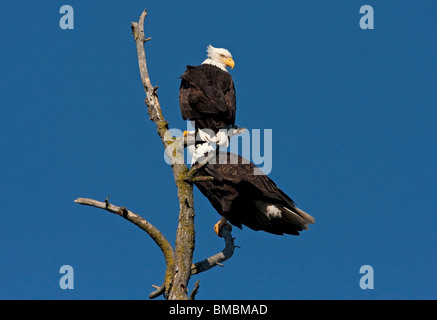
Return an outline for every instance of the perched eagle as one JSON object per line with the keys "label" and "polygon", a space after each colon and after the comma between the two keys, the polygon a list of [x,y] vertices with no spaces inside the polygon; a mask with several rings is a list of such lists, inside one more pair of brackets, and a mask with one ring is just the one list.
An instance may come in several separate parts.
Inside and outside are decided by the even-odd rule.
{"label": "perched eagle", "polygon": [[202,129],[210,129],[215,136],[221,128],[234,126],[235,122],[236,108],[236,98],[234,84],[231,76],[226,69],[227,66],[233,68],[235,64],[231,54],[228,50],[221,48],[216,48],[210,45],[207,47],[207,58],[200,66],[187,66],[185,71],[181,78],[179,94],[180,110],[184,120],[191,120],[195,122],[197,137],[197,130]]}
{"label": "perched eagle", "polygon": [[[213,227],[219,236],[220,229],[227,220],[232,224],[240,228],[244,225],[256,231],[261,230],[274,234],[280,235],[284,234],[297,235],[304,229],[308,229],[308,225],[315,222],[314,218],[310,215],[296,207],[292,199],[281,190],[277,186],[270,178],[263,174],[261,170],[249,161],[236,154],[228,152],[220,152],[215,159],[215,163],[210,162],[199,168],[195,175],[198,177],[203,176],[211,176],[213,180],[195,182],[196,186],[223,218]],[[228,162],[222,163],[224,158]]]}

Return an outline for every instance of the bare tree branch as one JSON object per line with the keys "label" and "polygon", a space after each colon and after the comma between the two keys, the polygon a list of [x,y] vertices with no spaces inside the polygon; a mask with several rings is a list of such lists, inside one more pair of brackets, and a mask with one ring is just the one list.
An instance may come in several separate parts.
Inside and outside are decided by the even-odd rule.
{"label": "bare tree branch", "polygon": [[189,301],[190,300],[195,300],[195,297],[199,289],[199,281],[198,279],[195,283],[195,285],[190,295]]}
{"label": "bare tree branch", "polygon": [[231,229],[228,225],[224,225],[221,230],[221,234],[224,238],[225,242],[225,248],[220,252],[206,259],[196,263],[192,265],[191,270],[192,275],[200,273],[208,270],[218,265],[223,266],[221,263],[231,258],[233,254],[236,247],[234,244],[234,239],[231,233]]}
{"label": "bare tree branch", "polygon": [[[179,213],[179,222],[177,230],[175,248],[175,273],[172,284],[172,290],[166,286],[166,291],[169,300],[188,300],[187,286],[191,273],[190,273],[195,243],[194,213],[193,185],[185,180],[185,176],[188,171],[187,166],[178,158],[176,162],[174,157],[181,157],[181,148],[177,148],[175,155],[167,153],[170,160],[176,185],[180,208]],[[176,142],[168,137],[168,122],[164,119],[158,98],[156,90],[151,83],[147,67],[144,43],[150,39],[145,39],[144,32],[144,22],[147,15],[147,10],[144,10],[139,19],[138,23],[132,22],[131,26],[136,44],[139,67],[141,78],[146,95],[145,101],[150,119],[156,124],[157,130],[166,150],[171,150],[171,143]]]}
{"label": "bare tree branch", "polygon": [[166,270],[165,283],[169,283],[174,273],[174,253],[173,248],[169,242],[158,229],[151,224],[139,215],[132,212],[128,210],[124,207],[120,207],[113,205],[108,202],[108,198],[106,198],[105,202],[101,202],[96,200],[84,198],[77,198],[74,202],[79,204],[91,206],[102,209],[106,210],[120,216],[133,223],[146,232],[154,241],[159,247],[163,253],[166,263]]}
{"label": "bare tree branch", "polygon": [[156,290],[150,294],[149,295],[149,299],[153,299],[165,293],[165,283],[164,283],[160,286],[153,285],[153,286]]}

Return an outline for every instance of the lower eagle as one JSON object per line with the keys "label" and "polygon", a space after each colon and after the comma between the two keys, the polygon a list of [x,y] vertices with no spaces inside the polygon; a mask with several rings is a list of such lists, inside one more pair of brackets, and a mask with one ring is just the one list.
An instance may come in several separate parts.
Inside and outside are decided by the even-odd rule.
{"label": "lower eagle", "polygon": [[[200,191],[223,218],[213,227],[219,236],[221,227],[229,221],[233,225],[240,228],[244,225],[256,231],[260,230],[277,235],[289,234],[298,236],[300,231],[308,229],[308,224],[313,224],[315,221],[313,217],[295,206],[294,201],[286,194],[267,176],[254,164],[237,154],[226,152],[220,152],[215,159],[215,163],[211,161],[196,170],[195,177],[210,176],[212,180],[193,182]],[[223,159],[228,160],[223,164]]]}

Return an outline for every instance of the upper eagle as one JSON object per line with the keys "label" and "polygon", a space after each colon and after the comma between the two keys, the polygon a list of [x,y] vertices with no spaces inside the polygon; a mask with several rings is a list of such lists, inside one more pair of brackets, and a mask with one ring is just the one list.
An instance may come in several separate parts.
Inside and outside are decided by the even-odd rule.
{"label": "upper eagle", "polygon": [[209,44],[207,51],[207,58],[200,66],[187,66],[185,71],[181,78],[179,94],[180,110],[184,120],[192,120],[195,122],[196,130],[203,129],[210,129],[215,135],[222,128],[228,126],[234,126],[235,122],[236,108],[236,98],[234,84],[231,76],[226,69],[227,65],[233,68],[235,64],[229,51],[222,48],[215,48]]}
{"label": "upper eagle", "polygon": [[[296,207],[294,201],[286,194],[267,176],[254,164],[237,154],[226,152],[220,152],[215,159],[215,163],[210,162],[197,170],[195,176],[208,176],[214,178],[210,180],[193,182],[196,186],[222,217],[228,220],[232,224],[240,228],[244,225],[254,230],[262,230],[274,234],[280,235],[284,234],[299,235],[299,231],[308,229],[308,224],[314,223],[314,218],[302,210]],[[215,230],[219,235],[220,222],[216,225]]]}

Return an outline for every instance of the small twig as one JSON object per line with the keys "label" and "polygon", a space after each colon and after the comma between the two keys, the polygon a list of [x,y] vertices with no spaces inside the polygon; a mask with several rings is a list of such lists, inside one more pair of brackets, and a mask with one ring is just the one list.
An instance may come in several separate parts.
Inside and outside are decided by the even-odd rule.
{"label": "small twig", "polygon": [[195,283],[195,285],[190,295],[189,300],[195,300],[195,297],[199,289],[199,282],[201,281],[197,280]]}
{"label": "small twig", "polygon": [[206,161],[205,163],[197,163],[193,165],[190,169],[187,174],[189,174],[193,175],[200,169],[204,166],[206,165]]}
{"label": "small twig", "polygon": [[198,170],[199,170],[208,163],[208,161],[212,159],[215,155],[216,154],[212,153],[212,157],[211,154],[203,160],[207,161],[204,161],[200,162],[193,165],[186,173],[184,177],[184,181],[193,182],[194,176]]}
{"label": "small twig", "polygon": [[225,241],[225,248],[220,252],[202,261],[196,263],[192,265],[191,270],[192,275],[200,273],[208,270],[218,265],[223,267],[222,263],[232,257],[235,247],[234,242],[234,238],[232,237],[231,230],[230,226],[224,225],[221,230],[221,234]]}
{"label": "small twig", "polygon": [[149,299],[153,299],[165,293],[165,284],[164,282],[161,286],[153,285],[151,286],[157,289],[148,295]]}
{"label": "small twig", "polygon": [[110,196],[110,195],[109,193],[105,200],[105,209],[108,209],[109,204],[109,200],[108,200]]}
{"label": "small twig", "polygon": [[192,182],[196,182],[211,181],[215,179],[211,176],[197,176],[199,177],[194,177],[189,180]]}

